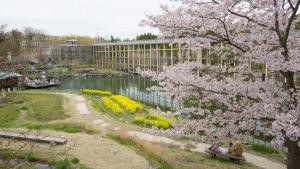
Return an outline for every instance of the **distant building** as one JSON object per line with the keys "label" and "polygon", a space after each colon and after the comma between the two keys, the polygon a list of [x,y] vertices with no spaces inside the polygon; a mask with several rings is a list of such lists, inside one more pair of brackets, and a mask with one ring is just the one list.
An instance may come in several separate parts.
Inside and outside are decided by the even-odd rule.
{"label": "distant building", "polygon": [[90,54],[90,46],[81,44],[78,40],[72,39],[71,40],[67,40],[64,44],[57,47],[52,51],[53,61],[59,64],[69,64],[73,65],[84,64],[86,63],[86,60]]}
{"label": "distant building", "polygon": [[20,86],[21,86],[22,82],[23,83],[25,79],[23,75],[17,73],[9,72],[0,72],[0,89],[16,88]]}
{"label": "distant building", "polygon": [[31,40],[27,39],[20,42],[20,56],[13,56],[12,58],[12,62],[15,63],[32,63],[30,62],[38,63],[43,62],[41,63],[46,63],[50,61],[51,61],[52,51],[53,46],[53,42],[49,40],[47,36],[43,35],[38,35],[40,36],[34,36]]}

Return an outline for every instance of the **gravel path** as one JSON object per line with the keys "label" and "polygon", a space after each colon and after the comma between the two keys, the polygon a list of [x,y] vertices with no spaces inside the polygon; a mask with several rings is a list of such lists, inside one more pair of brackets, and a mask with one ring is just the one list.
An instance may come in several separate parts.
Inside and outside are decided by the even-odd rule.
{"label": "gravel path", "polygon": [[[90,119],[91,121],[92,119],[92,123],[103,129],[104,128],[109,128],[116,131],[121,130],[122,126],[120,126],[114,125],[101,119],[89,110],[87,102],[84,97],[80,96],[73,95],[67,94],[69,95],[64,95],[72,99],[76,99],[76,111],[83,116],[90,116],[86,119],[90,120],[87,122],[91,123]],[[181,142],[165,137],[152,135],[147,133],[136,131],[131,130],[127,130],[125,131],[128,136],[135,137],[141,140],[143,140],[154,143],[161,143],[178,146],[182,149],[185,149],[185,143]],[[255,155],[248,153],[242,153],[245,157],[247,162],[251,163],[259,167],[267,169],[286,169],[286,165],[272,161],[266,158]],[[209,146],[208,144],[200,143],[195,143],[195,148],[191,149],[191,151],[193,151],[203,153]]]}
{"label": "gravel path", "polygon": [[[66,133],[62,133],[68,140],[68,144],[70,141],[75,144],[75,147],[71,149],[70,154],[74,155],[79,158],[82,163],[92,168],[97,169],[150,169],[148,161],[140,155],[136,154],[136,152],[125,146],[121,145],[110,139],[100,137],[96,135],[91,135],[79,133],[70,134]],[[74,111],[81,116],[82,119],[87,116],[94,116],[88,107],[88,105],[83,97],[69,94],[64,94],[65,98],[66,97],[72,100],[68,103],[75,108]],[[100,119],[96,119],[98,120],[90,121],[86,120],[83,122],[87,122],[87,124],[101,125],[103,127],[108,127],[111,123],[106,123]],[[60,132],[46,131],[51,135],[55,135]]]}

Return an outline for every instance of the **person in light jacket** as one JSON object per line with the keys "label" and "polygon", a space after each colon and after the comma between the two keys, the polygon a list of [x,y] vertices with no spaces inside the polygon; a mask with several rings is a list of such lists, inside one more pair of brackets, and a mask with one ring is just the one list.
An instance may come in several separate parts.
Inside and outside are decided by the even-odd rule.
{"label": "person in light jacket", "polygon": [[238,157],[241,157],[243,153],[243,150],[241,142],[237,139],[235,139],[235,142],[234,142],[232,147],[231,148],[230,147],[228,151],[230,155]]}

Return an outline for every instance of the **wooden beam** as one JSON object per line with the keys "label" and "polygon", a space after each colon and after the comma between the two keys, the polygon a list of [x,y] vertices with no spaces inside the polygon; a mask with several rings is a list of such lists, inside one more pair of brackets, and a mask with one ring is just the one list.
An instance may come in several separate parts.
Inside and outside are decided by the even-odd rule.
{"label": "wooden beam", "polygon": [[8,132],[0,132],[0,137],[4,138],[20,140],[34,141],[39,142],[49,143],[64,144],[68,141],[67,140],[66,138],[56,138],[52,137],[42,136],[31,135],[23,134]]}

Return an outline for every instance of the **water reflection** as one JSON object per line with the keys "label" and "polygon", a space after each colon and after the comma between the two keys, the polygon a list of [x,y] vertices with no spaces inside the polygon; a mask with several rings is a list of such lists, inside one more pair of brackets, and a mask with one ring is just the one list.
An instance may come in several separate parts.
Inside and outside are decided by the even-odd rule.
{"label": "water reflection", "polygon": [[82,88],[98,89],[101,90],[110,91],[115,94],[119,94],[127,96],[130,98],[143,103],[156,106],[159,106],[163,108],[172,108],[172,98],[164,96],[160,96],[157,92],[150,92],[146,90],[148,88],[156,84],[156,83],[152,81],[148,78],[144,78],[139,76],[128,76],[126,77],[79,77],[65,78],[61,80],[61,87],[52,88],[51,90],[60,90],[68,92],[78,92]]}

